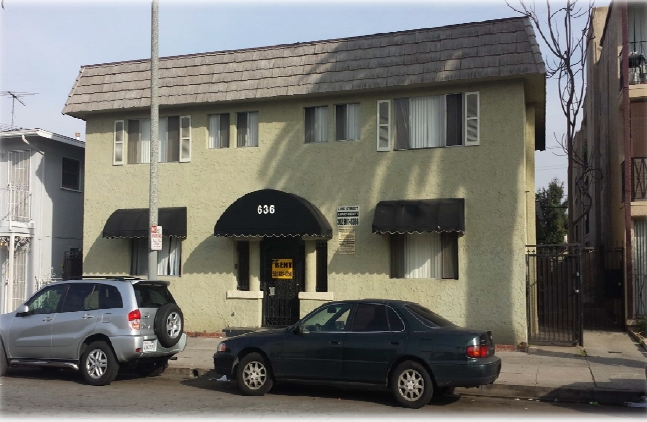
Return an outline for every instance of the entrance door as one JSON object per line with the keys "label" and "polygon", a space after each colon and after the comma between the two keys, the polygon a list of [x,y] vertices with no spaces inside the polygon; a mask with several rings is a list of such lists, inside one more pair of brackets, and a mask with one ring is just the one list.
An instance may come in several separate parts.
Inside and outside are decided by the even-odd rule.
{"label": "entrance door", "polygon": [[263,305],[263,327],[287,326],[295,323],[299,318],[299,305],[298,292],[303,291],[304,281],[305,247],[303,240],[288,238],[267,238],[261,242],[261,288],[264,292]]}

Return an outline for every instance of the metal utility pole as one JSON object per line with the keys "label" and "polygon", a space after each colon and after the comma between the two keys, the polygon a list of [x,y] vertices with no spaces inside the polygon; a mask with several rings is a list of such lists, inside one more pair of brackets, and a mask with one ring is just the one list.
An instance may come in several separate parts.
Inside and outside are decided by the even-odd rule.
{"label": "metal utility pole", "polygon": [[158,87],[158,0],[152,0],[152,7],[151,36],[151,109],[150,152],[150,180],[149,203],[149,247],[148,270],[148,278],[151,280],[156,280],[158,275],[157,264],[157,250],[153,250],[152,243],[152,227],[157,226],[158,218],[158,205],[157,201],[158,179],[159,149],[159,141],[158,136],[159,132]]}

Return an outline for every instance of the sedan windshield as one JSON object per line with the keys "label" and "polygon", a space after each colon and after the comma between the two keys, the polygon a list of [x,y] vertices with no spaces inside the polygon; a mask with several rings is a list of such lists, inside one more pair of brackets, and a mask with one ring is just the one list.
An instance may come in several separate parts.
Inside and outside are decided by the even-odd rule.
{"label": "sedan windshield", "polygon": [[426,308],[420,305],[411,303],[405,305],[405,308],[410,311],[413,315],[423,323],[428,326],[435,327],[455,327],[456,325]]}

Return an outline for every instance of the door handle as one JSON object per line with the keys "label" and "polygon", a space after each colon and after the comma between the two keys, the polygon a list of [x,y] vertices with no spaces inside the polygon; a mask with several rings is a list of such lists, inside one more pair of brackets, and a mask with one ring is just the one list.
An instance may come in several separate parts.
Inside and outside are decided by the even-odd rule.
{"label": "door handle", "polygon": [[392,345],[396,346],[401,344],[399,343],[401,342],[396,341],[392,341],[391,344]]}
{"label": "door handle", "polygon": [[42,320],[45,322],[53,321],[52,320],[52,318],[50,317],[46,317]]}
{"label": "door handle", "polygon": [[90,319],[94,318],[94,316],[89,314],[87,314],[83,316],[83,319]]}
{"label": "door handle", "polygon": [[330,341],[331,344],[335,345],[339,345],[342,343],[339,341]]}

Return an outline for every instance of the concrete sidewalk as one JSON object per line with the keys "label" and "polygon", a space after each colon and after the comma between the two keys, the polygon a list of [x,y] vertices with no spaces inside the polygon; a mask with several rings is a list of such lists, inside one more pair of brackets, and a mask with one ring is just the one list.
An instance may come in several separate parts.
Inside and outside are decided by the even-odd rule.
{"label": "concrete sidewalk", "polygon": [[[567,402],[580,402],[621,405],[626,402],[639,402],[643,396],[647,396],[647,383],[645,377],[647,353],[625,332],[584,331],[584,347],[530,346],[527,352],[495,352],[502,360],[502,368],[500,376],[494,384],[475,388],[457,388],[456,392],[460,394]],[[167,372],[191,376],[201,376],[213,370],[213,355],[221,338],[190,337],[185,350],[177,355],[177,360],[170,361]]]}

